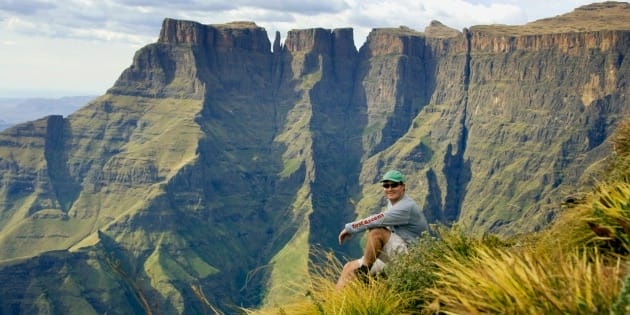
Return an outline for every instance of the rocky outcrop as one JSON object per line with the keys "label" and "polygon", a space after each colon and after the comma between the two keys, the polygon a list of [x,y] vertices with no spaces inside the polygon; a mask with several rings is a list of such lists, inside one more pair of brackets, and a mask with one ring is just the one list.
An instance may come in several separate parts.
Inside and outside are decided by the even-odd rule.
{"label": "rocky outcrop", "polygon": [[[475,26],[460,32],[434,21],[422,33],[405,27],[375,29],[357,51],[351,29],[306,29],[289,31],[283,44],[277,32],[272,46],[265,30],[248,21],[214,25],[166,19],[157,42],[140,49],[109,92],[68,117],[53,116],[10,128],[0,134],[0,279],[8,285],[0,293],[4,312],[73,312],[65,302],[74,298],[82,313],[132,313],[137,312],[204,313],[214,306],[224,310],[281,301],[289,294],[283,285],[308,273],[308,258],[318,248],[334,249],[340,255],[358,255],[358,243],[339,249],[336,238],[343,223],[380,209],[384,205],[377,179],[386,169],[397,168],[407,174],[407,193],[420,202],[431,222],[459,223],[472,233],[518,233],[539,230],[554,217],[564,193],[584,186],[608,150],[606,140],[621,118],[628,116],[628,24],[617,21],[604,28],[598,21],[605,15],[629,17],[627,3],[585,6],[567,15],[522,26]],[[570,33],[557,26],[558,19],[574,29]]]}

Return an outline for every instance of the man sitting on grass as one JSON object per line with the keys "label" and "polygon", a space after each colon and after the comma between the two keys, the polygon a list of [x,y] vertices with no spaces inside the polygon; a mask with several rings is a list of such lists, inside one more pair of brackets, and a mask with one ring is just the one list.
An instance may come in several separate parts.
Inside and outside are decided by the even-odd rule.
{"label": "man sitting on grass", "polygon": [[388,201],[387,210],[382,212],[354,222],[347,223],[338,236],[339,244],[342,244],[354,234],[368,230],[367,240],[362,258],[351,261],[345,264],[336,286],[339,290],[358,276],[363,277],[380,273],[388,262],[397,254],[406,252],[408,244],[418,238],[422,232],[428,230],[427,220],[416,202],[409,197],[405,195],[404,177],[399,171],[391,170],[384,175],[381,181],[385,197]]}

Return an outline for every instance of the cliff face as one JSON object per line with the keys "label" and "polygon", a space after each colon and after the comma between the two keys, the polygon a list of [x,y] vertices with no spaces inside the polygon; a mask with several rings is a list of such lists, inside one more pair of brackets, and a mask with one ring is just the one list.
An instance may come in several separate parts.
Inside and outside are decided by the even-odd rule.
{"label": "cliff face", "polygon": [[[488,158],[484,160],[478,159],[473,168],[473,180],[464,201],[469,207],[462,218],[480,229],[499,229],[506,232],[525,224],[533,218],[549,216],[563,194],[589,179],[585,170],[601,157],[600,152],[606,145],[605,141],[618,119],[628,115],[629,108],[625,95],[628,91],[627,74],[630,70],[628,61],[624,59],[628,51],[627,45],[630,35],[627,31],[604,31],[542,35],[527,35],[511,38],[490,38],[488,33],[471,29],[471,42],[470,85],[468,92],[467,124],[470,128],[466,156],[471,158],[485,152]],[[487,195],[497,189],[486,186],[488,182],[501,187],[498,191],[501,198],[484,201],[471,197],[475,195]],[[493,212],[496,219],[491,222],[484,213]]]}
{"label": "cliff face", "polygon": [[[521,26],[479,26],[459,32],[434,21],[423,33],[406,28],[374,29],[361,49],[356,50],[351,29],[310,29],[290,31],[282,46],[278,34],[272,48],[265,30],[248,21],[208,26],[189,21],[165,20],[158,41],[138,51],[132,64],[107,93],[65,119],[55,115],[0,132],[0,279],[7,285],[0,288],[1,312],[128,313],[150,310],[161,313],[203,313],[208,303],[224,309],[281,301],[290,294],[285,285],[307,274],[310,252],[321,247],[338,250],[336,237],[344,222],[379,210],[384,204],[379,186],[375,184],[384,171],[395,167],[407,174],[407,193],[419,202],[431,222],[459,222],[471,232],[509,234],[539,230],[552,219],[563,197],[585,184],[609,150],[606,141],[619,120],[630,114],[628,99],[629,4],[603,4],[586,6],[566,15]],[[627,18],[604,27],[598,21],[607,15]],[[358,255],[357,240],[338,254]],[[553,32],[559,20],[569,31]]]}

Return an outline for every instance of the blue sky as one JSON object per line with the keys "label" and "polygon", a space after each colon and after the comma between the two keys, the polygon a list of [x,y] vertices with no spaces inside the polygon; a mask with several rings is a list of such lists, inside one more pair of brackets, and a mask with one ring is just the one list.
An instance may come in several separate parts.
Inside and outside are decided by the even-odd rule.
{"label": "blue sky", "polygon": [[164,18],[186,19],[206,24],[217,24],[235,21],[252,21],[264,28],[271,37],[279,30],[283,41],[288,30],[316,27],[328,28],[353,27],[355,42],[359,48],[372,28],[407,26],[421,32],[433,19],[460,30],[474,25],[495,24],[521,25],[531,21],[567,13],[580,6],[598,1],[502,0],[429,0],[417,1],[395,0],[202,0],[197,1],[175,0],[0,0],[0,97],[54,97],[78,95],[102,95],[113,84],[123,70],[131,65],[133,55],[139,48],[156,41]]}

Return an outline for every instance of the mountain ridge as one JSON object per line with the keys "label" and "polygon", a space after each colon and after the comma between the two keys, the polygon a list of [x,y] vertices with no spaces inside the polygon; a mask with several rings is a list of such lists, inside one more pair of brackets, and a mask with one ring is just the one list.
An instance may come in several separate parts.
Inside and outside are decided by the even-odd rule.
{"label": "mountain ridge", "polygon": [[0,118],[0,131],[16,124],[33,120],[54,114],[66,116],[70,114],[93,99],[98,96],[67,96],[56,98],[46,98],[42,97],[36,98],[0,98],[0,111],[2,111],[2,118]]}

